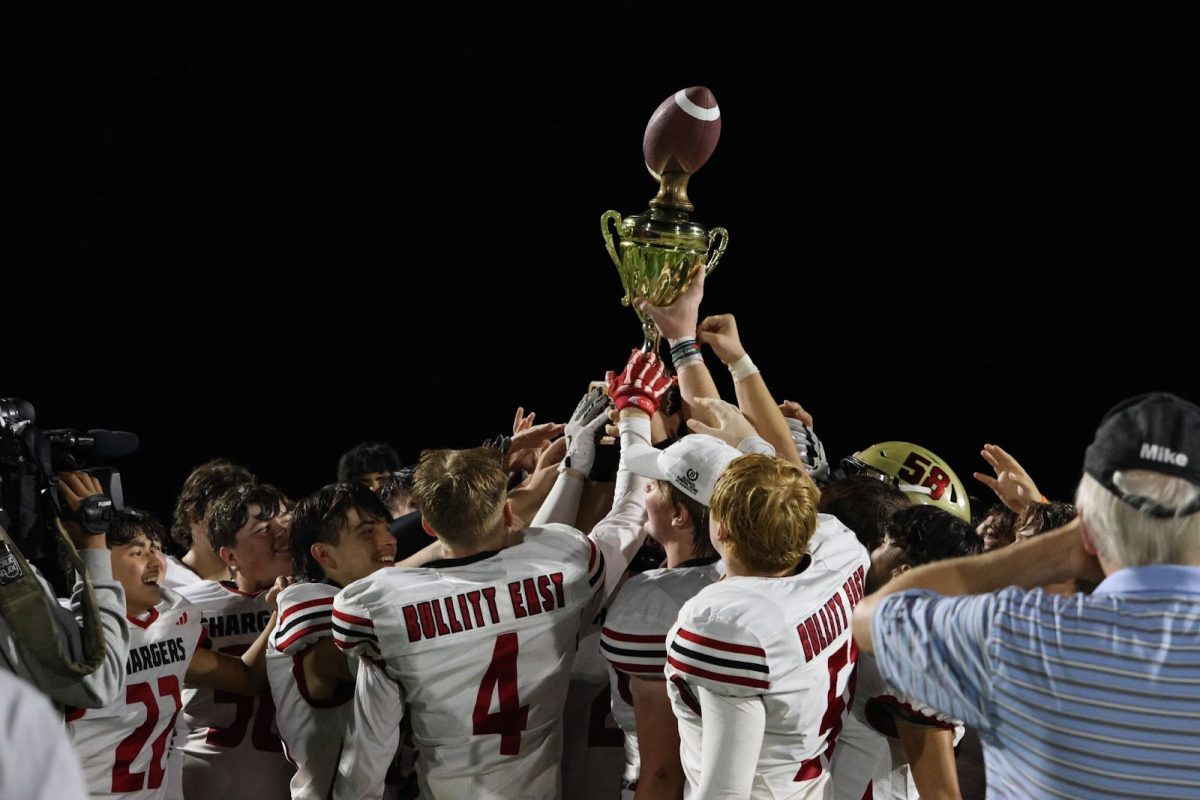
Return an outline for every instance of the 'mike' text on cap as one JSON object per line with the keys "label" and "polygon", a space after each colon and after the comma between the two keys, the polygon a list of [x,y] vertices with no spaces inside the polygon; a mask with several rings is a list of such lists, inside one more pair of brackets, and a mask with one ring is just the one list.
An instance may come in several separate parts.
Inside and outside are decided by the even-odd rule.
{"label": "'mike' text on cap", "polygon": [[1153,444],[1142,443],[1140,451],[1140,458],[1147,460],[1151,460],[1163,463],[1173,464],[1180,467],[1186,467],[1188,463],[1188,456],[1183,453],[1177,453],[1164,446]]}

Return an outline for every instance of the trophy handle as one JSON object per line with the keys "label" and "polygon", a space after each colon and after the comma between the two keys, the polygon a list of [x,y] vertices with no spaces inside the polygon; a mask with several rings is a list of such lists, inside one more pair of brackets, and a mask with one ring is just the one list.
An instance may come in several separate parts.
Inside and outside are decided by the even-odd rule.
{"label": "trophy handle", "polygon": [[[620,213],[613,210],[609,210],[603,214],[600,221],[602,236],[605,242],[606,248],[613,262],[619,270],[622,268],[622,263],[613,241],[613,230],[618,231],[622,221],[622,217]],[[614,223],[611,229],[609,222]]]}
{"label": "trophy handle", "polygon": [[[711,230],[709,236],[709,251],[711,254],[708,259],[705,274],[711,273],[716,266],[724,252],[727,246],[728,240],[728,231],[722,227],[716,227]],[[714,251],[714,240],[720,239]]]}

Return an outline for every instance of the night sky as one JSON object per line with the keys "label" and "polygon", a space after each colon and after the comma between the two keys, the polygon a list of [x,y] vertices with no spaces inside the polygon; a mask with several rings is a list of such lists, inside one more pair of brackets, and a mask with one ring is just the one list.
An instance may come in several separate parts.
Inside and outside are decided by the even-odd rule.
{"label": "night sky", "polygon": [[[944,456],[978,498],[988,494],[970,478],[985,440],[1008,447],[1052,496],[1071,492],[1093,429],[1106,409],[1127,395],[1165,389],[1197,400],[1195,285],[1199,60],[1184,20],[1129,16],[1098,19],[1092,3],[964,11],[852,7],[748,19],[737,6],[593,5],[547,15],[514,3],[481,15],[345,4],[104,4],[7,25],[9,63],[4,142],[9,251],[0,285],[0,394],[33,401],[42,427],[123,428],[141,436],[142,450],[121,462],[127,501],[167,515],[191,466],[225,455],[298,497],[332,479],[338,454],[363,439],[389,440],[410,461],[425,447],[470,446],[509,429],[516,405],[536,410],[539,421],[564,421],[589,381],[620,367],[641,336],[598,232],[602,212],[641,213],[657,188],[641,161],[642,132],[656,105],[682,87],[709,86],[722,108],[722,141],[689,188],[699,222],[727,227],[731,244],[709,282],[702,313],[735,313],[745,345],[776,395],[803,402],[834,459],[881,439],[913,440]],[[729,375],[710,357],[719,386],[732,398]]]}

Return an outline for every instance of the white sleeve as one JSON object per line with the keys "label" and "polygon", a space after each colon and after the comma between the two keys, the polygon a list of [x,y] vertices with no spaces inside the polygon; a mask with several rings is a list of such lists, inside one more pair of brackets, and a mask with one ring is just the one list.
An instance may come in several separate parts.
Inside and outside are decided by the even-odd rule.
{"label": "white sleeve", "polygon": [[560,472],[549,494],[530,523],[531,527],[539,527],[552,523],[558,523],[576,527],[576,519],[585,484],[583,480],[569,472]]}
{"label": "white sleeve", "polygon": [[759,435],[753,435],[745,438],[738,444],[736,449],[743,454],[762,454],[770,456],[777,455],[775,447]]}
{"label": "white sleeve", "polygon": [[648,480],[634,474],[626,468],[624,456],[634,444],[649,446],[650,423],[648,418],[635,419],[622,419],[619,423],[621,438],[621,462],[617,473],[612,510],[596,524],[588,535],[601,551],[605,559],[604,598],[612,594],[633,557],[644,542],[645,490]]}
{"label": "white sleeve", "polygon": [[700,782],[692,796],[711,800],[743,800],[750,796],[765,731],[765,704],[760,696],[742,697],[738,698],[719,695],[703,687],[697,687],[702,713],[702,742]]}
{"label": "white sleeve", "polygon": [[337,775],[332,792],[333,800],[377,800],[383,796],[386,773],[396,754],[400,741],[400,725],[404,712],[403,692],[398,682],[388,676],[382,664],[363,658],[357,671],[352,722],[344,735]]}

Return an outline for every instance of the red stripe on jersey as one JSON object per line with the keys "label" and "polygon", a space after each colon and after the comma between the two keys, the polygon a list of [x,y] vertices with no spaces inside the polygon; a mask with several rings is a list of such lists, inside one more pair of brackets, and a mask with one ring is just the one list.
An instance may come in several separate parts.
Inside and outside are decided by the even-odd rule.
{"label": "red stripe on jersey", "polygon": [[598,551],[594,543],[591,539],[587,539],[590,547],[588,567],[589,574],[593,569],[595,565]]}
{"label": "red stripe on jersey", "polygon": [[627,634],[618,632],[611,629],[606,626],[602,628],[602,635],[620,641],[654,643],[665,643],[666,635],[647,635]]}
{"label": "red stripe on jersey", "polygon": [[677,660],[668,654],[667,660],[673,667],[687,673],[713,680],[756,688],[766,689],[770,688],[769,682],[718,673],[696,667]]}
{"label": "red stripe on jersey", "polygon": [[371,620],[350,615],[340,611],[335,608],[332,613],[334,618],[357,625],[374,628]]}
{"label": "red stripe on jersey", "polygon": [[319,598],[294,605],[288,607],[286,611],[280,616],[278,621],[280,625],[290,616],[295,612],[318,605],[332,605],[334,598],[331,596],[324,598]]}
{"label": "red stripe on jersey", "polygon": [[70,722],[82,718],[85,713],[85,709],[76,707],[67,706],[65,709],[65,722]]}
{"label": "red stripe on jersey", "polygon": [[332,623],[326,623],[301,629],[290,636],[285,640],[276,644],[276,649],[282,651],[292,644],[293,642],[310,634],[332,629]]}
{"label": "red stripe on jersey", "polygon": [[723,642],[693,633],[681,627],[677,634],[682,638],[700,645],[724,651],[753,655],[765,658],[765,651],[761,648],[750,646]]}
{"label": "red stripe on jersey", "polygon": [[625,672],[652,673],[663,674],[663,664],[657,665],[631,664],[620,662],[610,660],[610,664],[616,669]]}
{"label": "red stripe on jersey", "polygon": [[197,644],[197,648],[208,646],[209,638],[206,628],[201,624]]}

